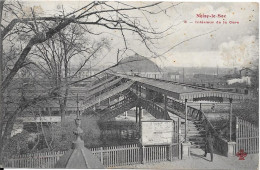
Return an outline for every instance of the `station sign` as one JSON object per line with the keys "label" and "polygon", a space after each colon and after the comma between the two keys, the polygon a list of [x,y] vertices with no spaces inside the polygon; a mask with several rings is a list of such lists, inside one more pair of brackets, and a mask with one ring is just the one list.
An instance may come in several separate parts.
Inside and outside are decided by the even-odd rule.
{"label": "station sign", "polygon": [[151,121],[142,121],[141,124],[141,134],[142,132],[141,138],[141,142],[143,146],[156,145],[170,145],[172,144],[173,134],[173,121],[171,120],[155,120]]}

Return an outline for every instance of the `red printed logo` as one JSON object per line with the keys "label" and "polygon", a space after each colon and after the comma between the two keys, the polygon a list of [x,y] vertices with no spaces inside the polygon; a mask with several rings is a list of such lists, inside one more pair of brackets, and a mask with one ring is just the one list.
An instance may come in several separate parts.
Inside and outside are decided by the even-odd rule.
{"label": "red printed logo", "polygon": [[244,149],[240,149],[240,151],[236,153],[236,156],[239,157],[239,160],[246,160],[244,158],[248,155],[246,154],[248,153],[244,152]]}

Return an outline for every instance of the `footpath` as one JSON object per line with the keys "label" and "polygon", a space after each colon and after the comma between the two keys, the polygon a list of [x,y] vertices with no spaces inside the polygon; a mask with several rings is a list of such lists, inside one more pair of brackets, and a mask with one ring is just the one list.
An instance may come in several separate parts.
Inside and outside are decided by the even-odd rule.
{"label": "footpath", "polygon": [[151,163],[147,164],[140,164],[128,166],[120,167],[116,167],[119,168],[125,168],[130,169],[134,168],[149,169],[201,169],[228,169],[255,170],[259,169],[259,159],[258,154],[252,154],[245,156],[245,160],[241,160],[236,156],[230,157],[226,157],[215,153],[213,162],[210,162],[210,154],[207,155],[207,157],[204,157],[204,151],[201,149],[196,148],[192,148],[191,151],[191,156],[190,158],[185,160],[177,159],[170,162]]}

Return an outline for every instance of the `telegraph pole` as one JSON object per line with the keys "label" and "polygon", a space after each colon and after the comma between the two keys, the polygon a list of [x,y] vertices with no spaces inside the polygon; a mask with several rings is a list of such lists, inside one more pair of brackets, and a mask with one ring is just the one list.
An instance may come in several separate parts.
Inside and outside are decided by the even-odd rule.
{"label": "telegraph pole", "polygon": [[232,141],[232,98],[229,98],[230,106],[229,119],[229,132],[230,130],[229,135],[229,141]]}

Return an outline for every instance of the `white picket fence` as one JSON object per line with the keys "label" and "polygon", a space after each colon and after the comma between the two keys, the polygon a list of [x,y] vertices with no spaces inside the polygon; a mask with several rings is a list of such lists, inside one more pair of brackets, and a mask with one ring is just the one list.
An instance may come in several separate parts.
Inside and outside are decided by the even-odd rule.
{"label": "white picket fence", "polygon": [[[91,148],[92,153],[97,156],[97,157],[105,167],[115,167],[143,163],[150,163],[154,162],[171,161],[174,157],[178,158],[179,149],[179,145],[177,143],[171,146],[157,146],[141,147],[137,144],[118,146]],[[5,162],[5,167],[8,168],[54,168],[54,166],[61,156],[65,154],[66,151],[59,151],[57,152],[51,152],[30,154],[14,156],[6,161]]]}
{"label": "white picket fence", "polygon": [[106,167],[112,167],[128,165],[141,163],[140,162],[140,148],[137,144],[133,144],[131,145],[115,146],[107,147],[93,148],[91,149],[92,153],[98,157],[102,164]]}
{"label": "white picket fence", "polygon": [[41,153],[27,154],[14,156],[10,159],[8,159],[5,163],[5,167],[8,168],[53,168],[56,163],[62,155],[64,155],[66,151],[58,151],[56,152],[49,152]]}

